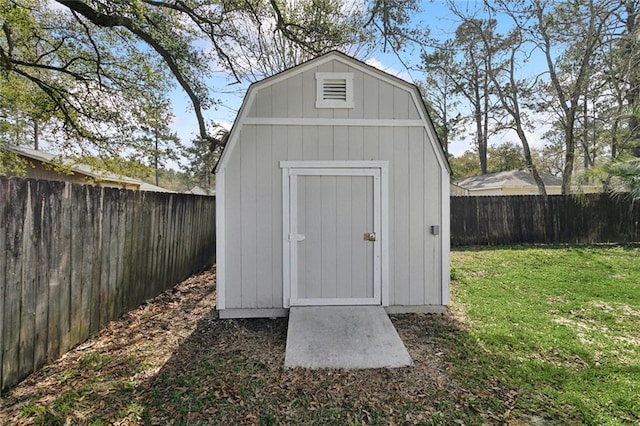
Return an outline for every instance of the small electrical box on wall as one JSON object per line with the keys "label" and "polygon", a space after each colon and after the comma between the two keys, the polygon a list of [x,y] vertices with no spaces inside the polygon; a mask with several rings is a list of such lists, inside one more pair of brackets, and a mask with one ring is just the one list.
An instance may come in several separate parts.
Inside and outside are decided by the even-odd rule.
{"label": "small electrical box on wall", "polygon": [[440,229],[439,225],[431,225],[430,228],[430,233],[433,235],[439,235],[440,231]]}

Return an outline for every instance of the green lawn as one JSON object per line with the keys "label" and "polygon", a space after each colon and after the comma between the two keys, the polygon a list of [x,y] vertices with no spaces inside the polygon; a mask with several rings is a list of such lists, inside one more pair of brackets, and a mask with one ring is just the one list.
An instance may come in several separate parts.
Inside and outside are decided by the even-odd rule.
{"label": "green lawn", "polygon": [[457,342],[456,349],[448,354],[460,381],[466,381],[470,387],[484,388],[487,382],[496,382],[518,390],[517,405],[519,411],[533,415],[532,419],[571,423],[604,424],[640,423],[640,248],[636,247],[616,247],[508,248],[458,251],[452,253],[452,270],[454,299],[465,319],[466,333],[452,336]]}

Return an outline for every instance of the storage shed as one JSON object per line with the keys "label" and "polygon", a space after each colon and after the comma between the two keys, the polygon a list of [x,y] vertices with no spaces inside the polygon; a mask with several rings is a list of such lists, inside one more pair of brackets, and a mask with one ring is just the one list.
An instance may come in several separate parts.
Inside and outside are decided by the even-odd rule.
{"label": "storage shed", "polygon": [[217,307],[221,318],[286,316],[290,306],[321,305],[382,305],[389,312],[443,312],[449,300],[449,166],[419,92],[414,85],[341,53],[334,51],[251,85],[248,90],[216,170],[217,214]]}

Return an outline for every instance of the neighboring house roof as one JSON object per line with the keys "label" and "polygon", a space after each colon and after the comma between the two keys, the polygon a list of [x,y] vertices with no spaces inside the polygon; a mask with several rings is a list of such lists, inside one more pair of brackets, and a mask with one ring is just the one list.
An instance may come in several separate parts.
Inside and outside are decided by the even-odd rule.
{"label": "neighboring house roof", "polygon": [[59,156],[49,153],[20,146],[7,145],[2,148],[9,151],[32,160],[47,164],[56,165],[61,165],[69,168],[70,172],[85,175],[97,182],[108,182],[119,183],[130,186],[136,186],[138,190],[158,192],[175,192],[164,188],[150,184],[141,180],[104,171],[97,170],[88,165],[79,163],[75,163],[68,159],[64,159]]}
{"label": "neighboring house roof", "polygon": [[[537,186],[530,172],[521,170],[512,170],[461,179],[453,183],[470,191],[516,187]],[[550,175],[540,174],[545,186],[561,186],[563,182],[561,178]]]}
{"label": "neighboring house roof", "polygon": [[201,195],[210,196],[215,195],[215,190],[208,190],[199,186],[195,186],[189,190],[190,193],[194,195]]}
{"label": "neighboring house roof", "polygon": [[451,181],[450,186],[450,194],[454,196],[467,195],[469,191],[465,188]]}

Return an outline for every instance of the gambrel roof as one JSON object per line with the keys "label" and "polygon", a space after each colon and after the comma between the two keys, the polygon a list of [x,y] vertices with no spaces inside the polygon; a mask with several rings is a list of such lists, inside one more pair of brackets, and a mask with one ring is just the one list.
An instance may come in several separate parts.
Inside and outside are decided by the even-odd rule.
{"label": "gambrel roof", "polygon": [[[237,142],[242,126],[255,99],[255,94],[260,90],[280,82],[298,74],[332,61],[337,61],[364,73],[373,76],[410,93],[424,126],[432,137],[428,138],[438,159],[438,163],[451,174],[451,170],[448,160],[440,142],[432,120],[428,112],[419,89],[413,84],[338,51],[332,51],[250,85],[235,120],[220,160],[215,169],[215,173],[226,167],[230,153]],[[334,119],[344,125],[346,119]],[[385,120],[379,120],[380,125],[385,125]]]}

